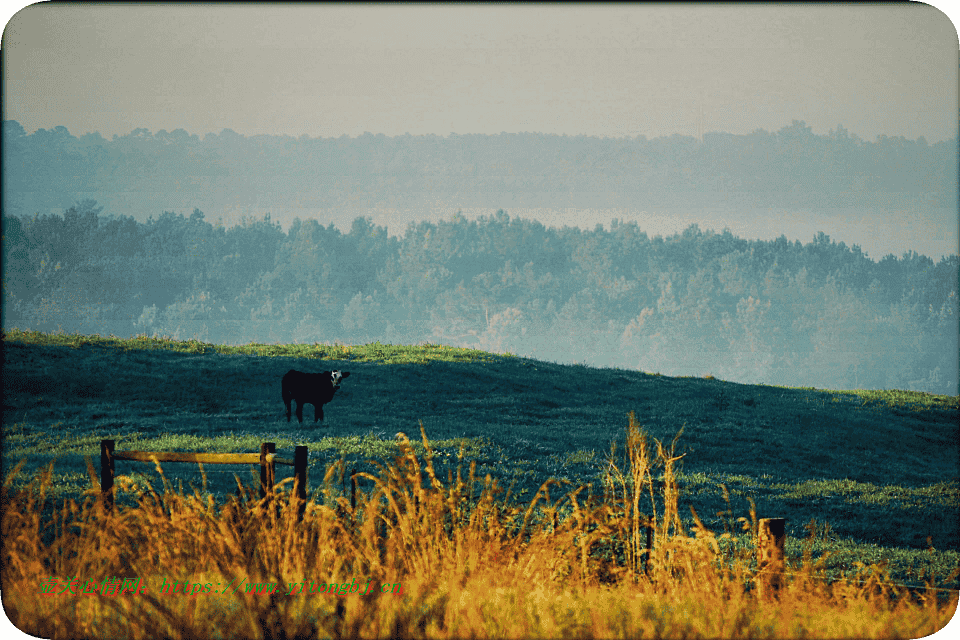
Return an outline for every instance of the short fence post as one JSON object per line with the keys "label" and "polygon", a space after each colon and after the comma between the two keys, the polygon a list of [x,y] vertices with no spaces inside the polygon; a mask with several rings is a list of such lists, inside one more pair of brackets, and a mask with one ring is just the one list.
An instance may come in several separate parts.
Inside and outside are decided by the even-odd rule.
{"label": "short fence post", "polygon": [[775,596],[782,585],[784,565],[785,527],[785,518],[773,518],[769,519],[760,519],[758,523],[757,558],[758,597],[762,598],[771,595]]}
{"label": "short fence post", "polygon": [[305,510],[306,502],[307,468],[308,451],[306,446],[296,446],[294,458],[295,495],[298,501],[298,522],[302,521]]}
{"label": "short fence post", "polygon": [[101,474],[100,478],[101,486],[101,493],[104,509],[108,512],[112,511],[114,500],[113,492],[114,478],[114,458],[115,440],[101,440]]}
{"label": "short fence post", "polygon": [[356,502],[356,497],[357,481],[356,477],[357,471],[354,467],[351,472],[351,511],[355,514]]}
{"label": "short fence post", "polygon": [[269,492],[272,496],[274,484],[274,465],[273,461],[267,459],[267,455],[275,453],[275,443],[269,442],[261,443],[260,459],[261,475],[260,499],[264,498]]}
{"label": "short fence post", "polygon": [[644,574],[648,575],[649,566],[650,562],[650,558],[652,551],[653,527],[648,524],[646,527],[646,553],[644,563]]}

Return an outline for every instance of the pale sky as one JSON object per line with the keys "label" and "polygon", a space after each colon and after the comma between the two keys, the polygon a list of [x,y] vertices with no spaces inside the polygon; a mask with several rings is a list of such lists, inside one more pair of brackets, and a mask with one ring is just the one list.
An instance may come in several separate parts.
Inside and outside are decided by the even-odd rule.
{"label": "pale sky", "polygon": [[930,5],[653,5],[647,4],[482,6],[264,5],[84,5],[30,5],[12,16],[3,34],[3,119],[18,120],[28,132],[63,124],[75,135],[96,131],[108,138],[143,126],[153,132],[182,128],[199,135],[230,128],[243,135],[356,136],[368,131],[387,135],[522,132],[648,137],[716,131],[744,134],[759,128],[775,131],[798,119],[822,136],[839,124],[868,141],[880,134],[938,142],[958,135],[958,44],[956,28],[945,14]]}

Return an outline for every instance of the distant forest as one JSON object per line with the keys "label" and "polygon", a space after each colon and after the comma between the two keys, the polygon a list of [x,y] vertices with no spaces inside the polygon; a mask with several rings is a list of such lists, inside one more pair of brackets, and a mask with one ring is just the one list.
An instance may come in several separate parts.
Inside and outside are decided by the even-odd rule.
{"label": "distant forest", "polygon": [[328,209],[364,209],[499,208],[630,208],[647,209],[712,206],[805,208],[892,208],[911,206],[956,208],[957,204],[957,140],[929,144],[923,139],[880,136],[874,141],[862,140],[839,125],[827,135],[816,135],[800,120],[773,133],[760,129],[746,135],[706,133],[701,141],[689,136],[604,138],[523,133],[491,135],[364,135],[356,137],[320,138],[267,135],[243,136],[229,129],[202,137],[182,130],[152,132],[141,128],[108,141],[97,132],[75,137],[65,128],[40,129],[29,135],[17,121],[3,122],[3,211],[7,216],[59,212],[87,198],[104,203],[108,211],[133,215],[138,221],[162,211],[204,210],[212,217],[238,221],[240,215]]}
{"label": "distant forest", "polygon": [[[189,216],[165,212],[142,223],[129,216],[105,216],[95,201],[85,200],[58,214],[3,215],[3,327],[121,335],[146,334],[233,344],[252,342],[441,343],[533,356],[547,360],[633,368],[672,375],[711,375],[733,381],[827,388],[900,388],[958,395],[958,256],[935,262],[913,252],[876,261],[820,233],[810,243],[742,240],[729,233],[702,232],[696,225],[670,237],[650,237],[635,224],[613,220],[607,229],[554,228],[499,212],[470,222],[459,215],[443,221],[410,224],[401,240],[367,218],[357,217],[348,233],[312,220],[295,220],[287,232],[267,216],[230,227],[209,223],[198,208]],[[210,145],[263,144],[263,170],[283,175],[276,163],[286,149],[339,142],[246,140],[223,134],[213,142],[171,143],[163,152],[164,134],[142,139],[114,139],[125,162],[110,159],[109,145],[82,139],[62,156],[54,181],[108,179],[110,161],[116,173],[132,171],[127,162],[155,163],[156,191],[164,190],[172,177],[165,153],[190,163],[198,181],[212,165]],[[366,143],[378,147],[373,136],[344,142],[354,166],[332,170],[330,176],[359,174],[373,181],[388,175],[358,168],[387,160],[359,149]],[[860,188],[878,174],[807,172],[823,188]],[[762,148],[787,153],[766,135],[757,135],[757,149],[743,156],[744,166],[762,157]],[[941,147],[890,143],[906,155],[914,153],[931,162]],[[861,149],[840,162],[848,168],[870,155],[848,140],[833,149]],[[465,158],[459,167],[475,166],[471,180],[504,180],[505,168],[493,178]],[[925,184],[911,184],[910,188],[940,188],[933,163]],[[22,136],[19,145],[40,149],[42,136]],[[66,133],[47,132],[49,145],[68,142]],[[242,184],[244,172],[229,166],[221,169]],[[894,167],[883,143],[876,158]],[[95,163],[81,161],[85,154],[99,154]],[[505,153],[503,167],[520,162]],[[438,186],[449,178],[436,167]],[[32,171],[20,166],[18,181]],[[47,178],[33,174],[38,189]],[[391,175],[404,175],[400,162]]]}

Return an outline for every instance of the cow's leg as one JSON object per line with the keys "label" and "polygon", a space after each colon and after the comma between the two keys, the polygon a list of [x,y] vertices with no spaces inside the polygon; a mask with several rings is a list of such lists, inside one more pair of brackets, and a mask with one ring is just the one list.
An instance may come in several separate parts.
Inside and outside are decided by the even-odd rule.
{"label": "cow's leg", "polygon": [[286,408],[286,416],[288,423],[291,422],[291,399],[286,397],[285,396],[284,401]]}
{"label": "cow's leg", "polygon": [[296,413],[299,423],[302,424],[303,422],[303,407],[304,403],[297,400],[297,406]]}
{"label": "cow's leg", "polygon": [[322,421],[324,417],[322,405],[315,405],[315,423]]}

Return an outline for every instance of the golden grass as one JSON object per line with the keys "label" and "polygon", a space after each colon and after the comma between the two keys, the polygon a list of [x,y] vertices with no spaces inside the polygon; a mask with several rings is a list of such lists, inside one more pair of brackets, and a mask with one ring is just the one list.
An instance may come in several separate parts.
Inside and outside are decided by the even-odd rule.
{"label": "golden grass", "polygon": [[[105,513],[98,499],[99,485],[90,465],[91,489],[82,506],[67,500],[45,522],[41,515],[53,468],[26,490],[13,491],[8,477],[2,494],[2,583],[6,612],[17,627],[32,635],[54,638],[303,638],[324,637],[537,638],[699,637],[916,638],[935,632],[949,620],[958,605],[955,593],[948,602],[906,592],[889,583],[881,567],[873,567],[867,583],[827,582],[810,558],[790,570],[778,595],[758,597],[750,557],[721,553],[722,538],[701,525],[687,533],[679,518],[674,449],[648,439],[631,414],[622,459],[611,449],[601,498],[583,486],[552,502],[560,483],[548,480],[527,507],[517,507],[489,475],[480,482],[471,463],[466,476],[437,478],[432,462],[433,451],[421,425],[425,454],[419,459],[406,436],[400,436],[402,455],[375,475],[362,474],[374,489],[360,494],[356,507],[332,488],[343,465],[332,465],[326,473],[323,504],[309,503],[299,524],[295,499],[280,485],[275,499],[254,500],[250,491],[220,507],[209,497],[172,491],[142,496],[137,505]],[[98,583],[107,578],[140,578],[144,593],[113,596],[41,595],[41,581],[54,578],[61,584],[70,578]],[[247,594],[241,582],[284,585],[275,593]],[[317,593],[320,584],[360,585],[344,596]],[[195,595],[161,594],[163,583],[190,583]],[[132,480],[118,476],[117,491],[138,492]],[[395,590],[399,582],[401,594],[366,590],[367,581]],[[646,527],[655,528],[653,551],[647,559]],[[754,513],[742,524],[755,528]]]}

